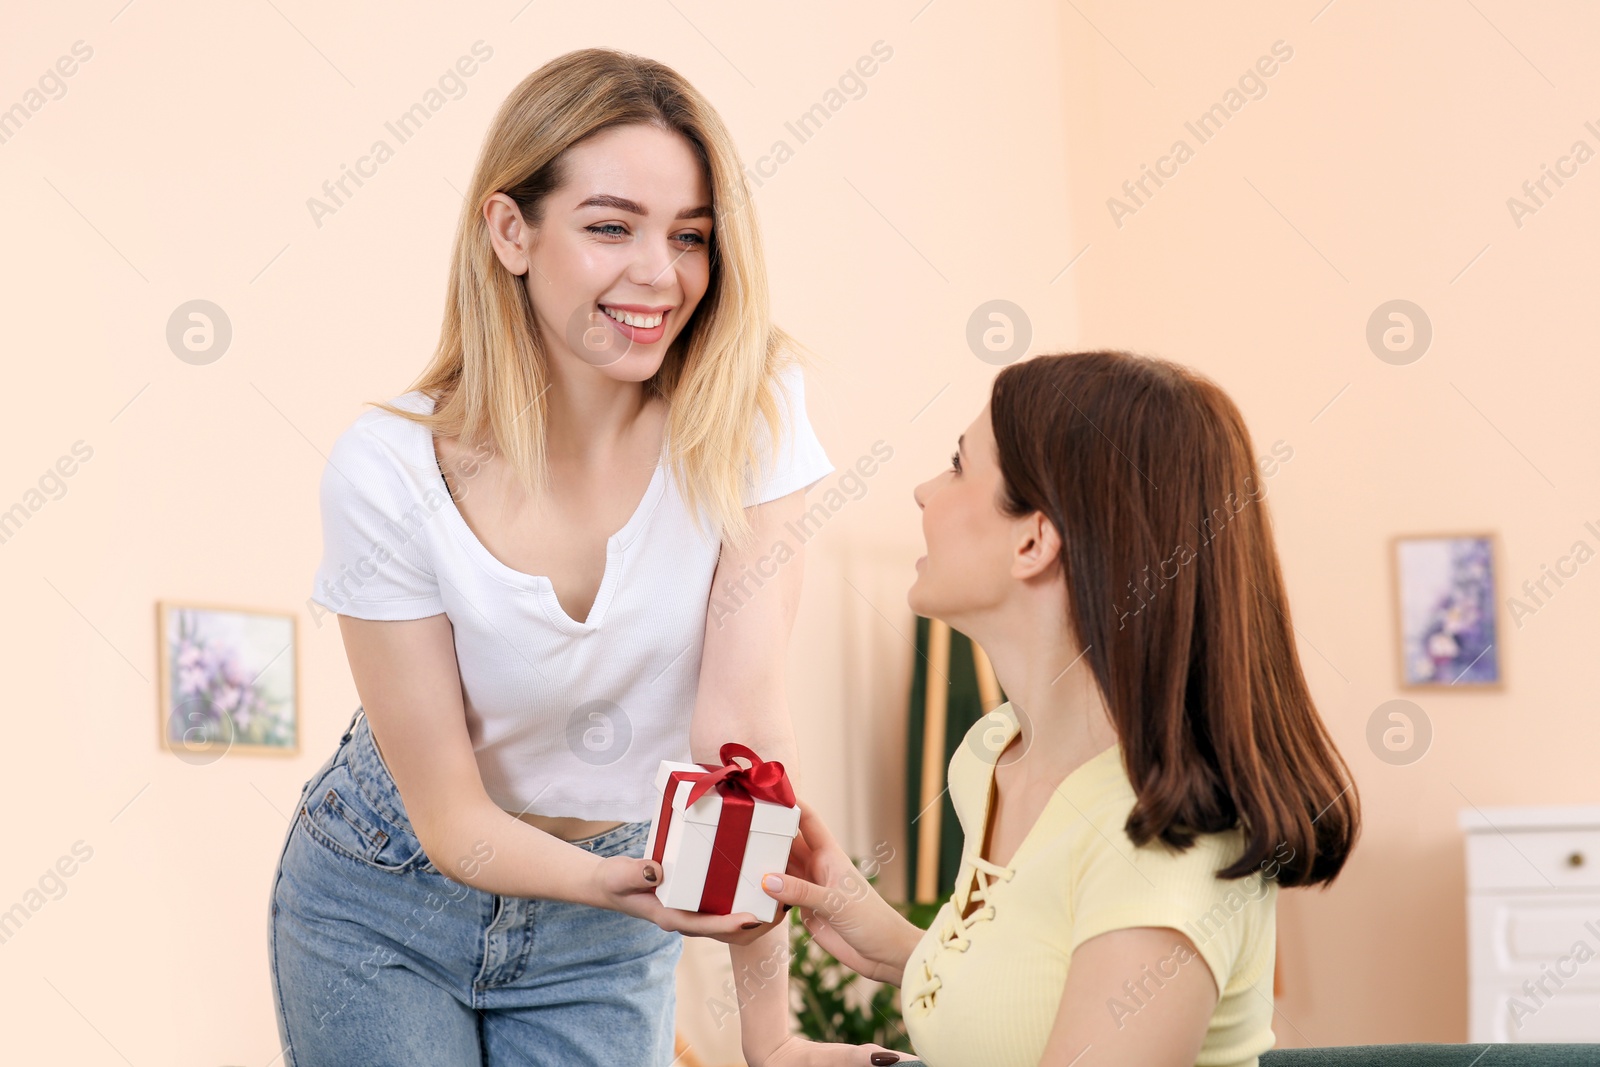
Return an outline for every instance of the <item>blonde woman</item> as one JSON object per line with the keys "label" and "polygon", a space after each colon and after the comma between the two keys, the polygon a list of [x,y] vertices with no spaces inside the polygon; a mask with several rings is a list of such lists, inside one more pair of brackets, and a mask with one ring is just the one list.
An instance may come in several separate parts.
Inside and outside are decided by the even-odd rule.
{"label": "blonde woman", "polygon": [[786,923],[667,910],[653,896],[661,867],[643,856],[661,758],[715,762],[722,743],[736,739],[800,777],[782,677],[798,593],[804,553],[784,531],[803,511],[804,490],[833,469],[805,418],[802,377],[785,334],[770,322],[760,242],[730,135],[705,99],[668,67],[599,48],[563,55],[529,76],[502,105],[488,133],[459,221],[439,347],[413,389],[361,415],[335,442],[320,486],[325,550],[315,581],[314,614],[336,613],[360,704],[335,751],[306,785],[273,880],[269,954],[287,1067],[364,1064],[668,1064],[674,1057],[674,973],[685,933],[727,941],[736,970],[769,980],[742,984],[742,1046],[751,1065],[868,1064],[881,1048],[810,1044],[788,1034],[786,970],[762,966],[786,947]]}
{"label": "blonde woman", "polygon": [[925,931],[912,925],[873,891],[809,806],[802,804],[802,838],[791,870],[763,878],[771,896],[796,907],[823,946],[861,974],[901,986],[904,1021],[915,1051],[932,1067],[1246,1066],[1273,1045],[1274,914],[1278,888],[1327,884],[1340,872],[1358,834],[1359,810],[1352,780],[1316,710],[1301,670],[1265,501],[1265,478],[1283,457],[1279,449],[1258,458],[1238,409],[1215,383],[1175,363],[1111,351],[1037,357],[1001,370],[988,403],[960,437],[948,469],[915,488],[926,547],[907,597],[913,612],[945,621],[983,646],[1009,699],[973,725],[950,759],[948,787],[965,840],[954,892]]}

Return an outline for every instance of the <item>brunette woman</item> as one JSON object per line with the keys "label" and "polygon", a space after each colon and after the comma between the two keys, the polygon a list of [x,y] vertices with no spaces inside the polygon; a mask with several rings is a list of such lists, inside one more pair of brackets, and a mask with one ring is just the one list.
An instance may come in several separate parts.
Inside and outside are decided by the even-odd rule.
{"label": "brunette woman", "polygon": [[907,597],[915,613],[944,620],[984,648],[1009,699],[973,725],[949,762],[949,791],[965,837],[956,889],[924,932],[878,897],[807,804],[792,868],[763,880],[773,897],[796,906],[823,946],[863,975],[901,985],[905,1023],[916,1052],[932,1067],[1251,1065],[1273,1042],[1274,913],[1278,889],[1329,883],[1342,869],[1359,831],[1353,782],[1315,709],[1299,661],[1266,504],[1263,473],[1278,457],[1258,457],[1239,410],[1213,381],[1173,363],[1109,350],[1033,358],[998,373],[989,402],[959,438],[949,469],[915,488],[927,548]]}

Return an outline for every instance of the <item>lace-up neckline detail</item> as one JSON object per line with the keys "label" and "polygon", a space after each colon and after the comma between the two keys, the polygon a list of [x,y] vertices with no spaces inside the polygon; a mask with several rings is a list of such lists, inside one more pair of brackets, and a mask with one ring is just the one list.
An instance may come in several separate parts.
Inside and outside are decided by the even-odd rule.
{"label": "lace-up neckline detail", "polygon": [[[964,917],[952,898],[947,918],[943,918],[938,934],[938,945],[941,950],[966,952],[972,943],[968,933],[976,924],[994,919],[997,910],[988,893],[997,882],[1009,882],[1016,874],[1015,866],[1000,866],[973,854],[969,860],[973,868],[966,903],[978,902],[980,906]],[[930,961],[925,960],[921,966],[923,983],[909,996],[913,1003],[924,1002],[931,1008],[933,995],[941,986],[941,979],[929,968]]]}
{"label": "lace-up neckline detail", "polygon": [[967,897],[968,903],[978,902],[983,904],[963,918],[952,911],[952,918],[942,932],[941,941],[942,946],[965,952],[971,943],[966,933],[978,922],[993,919],[996,907],[988,898],[988,890],[998,881],[1010,881],[1016,872],[1014,867],[1003,867],[976,856],[972,859],[974,867],[972,886]]}
{"label": "lace-up neckline detail", "polygon": [[[996,897],[1008,893],[995,887],[1013,880],[1021,866],[1034,864],[1045,829],[1062,823],[1056,802],[1071,781],[1083,782],[1083,774],[1121,769],[1115,744],[1068,772],[1056,786],[1011,854],[1009,865],[999,865],[981,855],[992,850],[993,821],[999,804],[997,770],[1005,753],[1022,729],[1020,721],[1008,701],[969,728],[967,743],[951,760],[949,785],[969,838],[954,892],[935,917],[906,970],[902,992],[908,1017],[924,1018],[934,1006],[934,994],[944,985],[939,973],[942,969],[953,981],[960,966],[953,954],[969,952],[974,927],[996,919]],[[971,983],[983,981],[981,974],[964,976],[960,996],[964,999]],[[979,951],[980,970],[1004,965]],[[1014,928],[994,936],[1016,937]],[[974,836],[982,843],[973,848]]]}
{"label": "lace-up neckline detail", "polygon": [[[1011,865],[1000,865],[984,858],[979,852],[992,847],[990,830],[999,790],[991,763],[987,793],[981,821],[981,846],[967,857],[965,863],[972,866],[965,895],[959,892],[953,894],[946,908],[941,911],[935,921],[941,923],[937,933],[938,952],[923,960],[921,966],[922,984],[909,995],[911,1004],[931,1009],[934,995],[943,983],[933,968],[934,959],[943,956],[945,951],[966,953],[971,945],[970,930],[979,923],[993,920],[997,911],[990,892],[998,882],[1009,882],[1015,875],[1017,854],[1023,850],[1019,847],[1013,852]],[[963,915],[973,903],[980,906]],[[1009,732],[1001,748],[1010,741]]]}

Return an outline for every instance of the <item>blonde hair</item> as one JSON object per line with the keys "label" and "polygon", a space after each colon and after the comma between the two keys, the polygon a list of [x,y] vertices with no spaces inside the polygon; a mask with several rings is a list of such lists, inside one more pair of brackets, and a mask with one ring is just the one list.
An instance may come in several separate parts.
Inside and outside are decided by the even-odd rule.
{"label": "blonde hair", "polygon": [[612,49],[592,48],[562,54],[525,78],[502,103],[487,134],[457,226],[440,340],[430,363],[410,387],[434,398],[433,413],[416,413],[374,400],[377,407],[468,443],[491,442],[532,495],[549,487],[546,441],[549,359],[523,278],[506,270],[494,252],[482,208],[489,195],[502,191],[517,202],[530,227],[541,222],[544,197],[562,184],[564,152],[602,130],[628,124],[651,124],[683,135],[705,166],[714,210],[708,291],[644,388],[668,401],[669,464],[692,514],[709,516],[733,545],[747,545],[752,533],[742,502],[747,465],[758,486],[764,477],[754,430],[758,413],[766,422],[769,457],[776,454],[781,424],[777,377],[792,359],[807,365],[806,349],[770,320],[767,275],[747,184],[731,135],[709,102],[675,71],[655,61]]}

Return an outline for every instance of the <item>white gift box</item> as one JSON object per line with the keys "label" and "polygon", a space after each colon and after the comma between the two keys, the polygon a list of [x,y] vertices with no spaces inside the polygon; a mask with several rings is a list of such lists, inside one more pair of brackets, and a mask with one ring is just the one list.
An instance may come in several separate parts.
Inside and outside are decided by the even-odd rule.
{"label": "white gift box", "polygon": [[[716,836],[723,813],[724,798],[714,786],[689,807],[684,807],[695,782],[679,779],[672,795],[661,862],[663,878],[654,893],[664,906],[700,912]],[[774,919],[780,903],[761,888],[761,877],[767,872],[785,873],[793,839],[798,832],[800,809],[752,797],[751,822],[730,911],[723,914],[749,912],[765,923]],[[662,760],[655,783],[658,793],[664,793],[673,772],[707,772],[711,766]],[[662,820],[662,806],[658,803],[644,852],[646,858],[654,857]]]}

